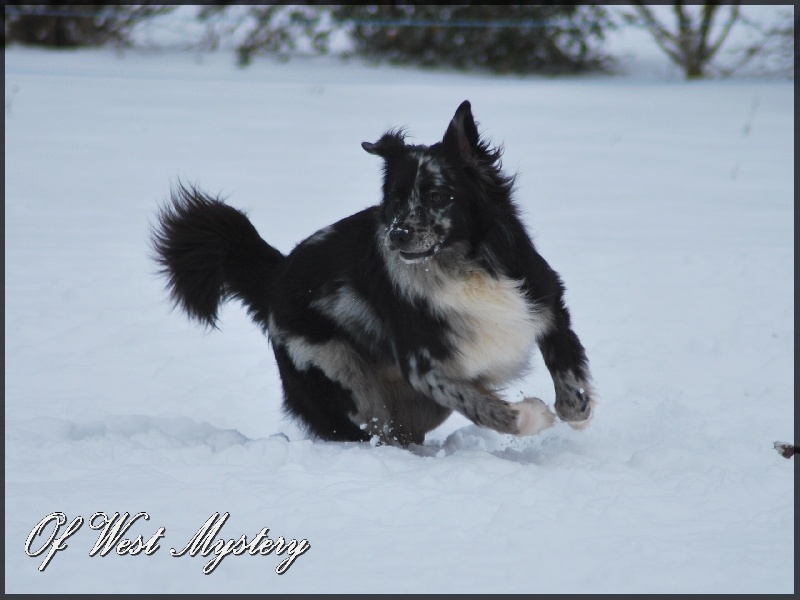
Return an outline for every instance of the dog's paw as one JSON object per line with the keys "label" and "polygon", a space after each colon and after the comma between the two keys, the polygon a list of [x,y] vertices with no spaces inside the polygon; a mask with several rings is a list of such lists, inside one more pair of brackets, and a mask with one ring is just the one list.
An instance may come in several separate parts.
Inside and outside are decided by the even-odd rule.
{"label": "dog's paw", "polygon": [[518,413],[517,421],[518,431],[517,435],[524,436],[528,436],[535,435],[548,428],[554,425],[556,421],[556,416],[543,401],[538,398],[533,397],[524,399],[524,400],[514,405],[517,409]]}
{"label": "dog's paw", "polygon": [[585,418],[580,420],[565,420],[564,422],[574,429],[580,431],[582,431],[588,427],[591,422],[592,418],[594,414],[595,402],[594,400],[590,400],[587,406],[586,413],[587,413]]}

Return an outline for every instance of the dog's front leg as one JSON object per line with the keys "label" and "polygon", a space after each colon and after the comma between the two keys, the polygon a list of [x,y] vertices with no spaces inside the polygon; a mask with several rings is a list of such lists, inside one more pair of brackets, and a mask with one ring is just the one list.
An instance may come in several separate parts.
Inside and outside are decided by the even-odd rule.
{"label": "dog's front leg", "polygon": [[594,403],[593,392],[586,353],[579,339],[571,327],[569,312],[561,299],[553,310],[553,326],[538,342],[545,363],[553,380],[556,394],[555,409],[560,418],[574,428],[581,429],[587,425],[593,413]]}
{"label": "dog's front leg", "polygon": [[486,427],[502,433],[508,433],[516,435],[533,435],[553,425],[556,417],[539,398],[530,398],[518,403],[510,403],[503,400],[478,382],[461,381],[446,375],[440,364],[426,355],[412,357],[409,363],[408,379],[412,387],[435,401],[439,405],[457,411],[479,426]]}

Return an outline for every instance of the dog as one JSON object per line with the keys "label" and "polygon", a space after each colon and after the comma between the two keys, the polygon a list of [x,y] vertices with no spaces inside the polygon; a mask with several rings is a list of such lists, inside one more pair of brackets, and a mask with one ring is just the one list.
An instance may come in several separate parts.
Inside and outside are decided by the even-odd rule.
{"label": "dog", "polygon": [[572,328],[561,278],[537,252],[522,223],[512,196],[514,178],[501,171],[501,148],[494,148],[479,135],[469,100],[459,106],[440,141],[429,146],[406,144],[404,129],[389,130],[374,143],[362,142],[363,150],[383,160],[382,202],[313,233],[286,256],[263,240],[244,213],[183,183],[173,188],[168,202],[161,206],[152,233],[153,254],[166,280],[172,300],[192,318],[215,328],[221,302],[238,299],[271,341],[282,383],[284,410],[313,437],[329,441],[365,441],[404,446],[424,443],[425,436],[455,411],[479,426],[514,435],[533,435],[553,425],[557,416],[538,397],[510,403],[499,396],[501,388],[528,372],[532,350],[538,345],[555,386],[555,411],[561,420],[580,430],[593,416],[595,399],[585,350]]}

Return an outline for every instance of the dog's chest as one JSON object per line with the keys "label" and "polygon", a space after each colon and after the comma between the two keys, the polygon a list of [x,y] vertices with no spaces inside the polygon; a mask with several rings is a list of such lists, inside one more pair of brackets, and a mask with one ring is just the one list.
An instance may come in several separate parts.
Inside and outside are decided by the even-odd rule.
{"label": "dog's chest", "polygon": [[507,278],[494,278],[484,272],[476,271],[461,279],[448,280],[434,300],[436,308],[448,322],[451,328],[450,341],[455,353],[450,366],[460,377],[479,379],[490,385],[496,385],[522,375],[527,368],[532,347],[547,327],[546,320],[527,302],[518,282]]}

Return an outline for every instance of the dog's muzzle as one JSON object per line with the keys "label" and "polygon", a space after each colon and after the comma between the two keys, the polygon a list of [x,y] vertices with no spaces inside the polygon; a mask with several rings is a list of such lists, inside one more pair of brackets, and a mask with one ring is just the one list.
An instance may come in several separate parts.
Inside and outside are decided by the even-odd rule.
{"label": "dog's muzzle", "polygon": [[391,227],[388,231],[386,238],[386,245],[392,250],[398,251],[401,258],[407,262],[413,262],[433,256],[439,249],[437,236],[431,231],[425,230],[420,230],[408,224],[404,224]]}

